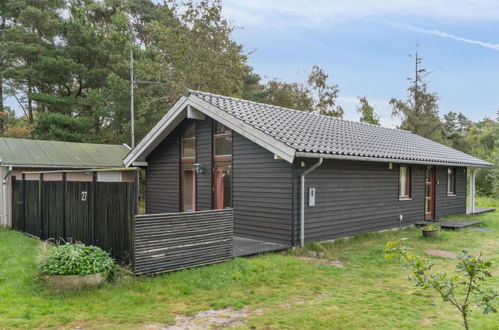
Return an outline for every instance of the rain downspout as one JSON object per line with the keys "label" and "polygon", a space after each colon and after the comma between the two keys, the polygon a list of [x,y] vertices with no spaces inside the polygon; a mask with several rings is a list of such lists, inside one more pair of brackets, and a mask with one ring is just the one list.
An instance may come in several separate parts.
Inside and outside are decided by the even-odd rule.
{"label": "rain downspout", "polygon": [[12,166],[9,166],[9,167],[2,181],[2,225],[6,226],[8,225],[7,218],[8,214],[7,209],[8,208],[7,203],[8,205],[7,198],[7,179],[10,174],[12,171]]}
{"label": "rain downspout", "polygon": [[312,172],[314,170],[322,164],[324,158],[320,158],[318,162],[302,173],[300,177],[300,243],[302,248],[304,247],[305,233],[305,176]]}

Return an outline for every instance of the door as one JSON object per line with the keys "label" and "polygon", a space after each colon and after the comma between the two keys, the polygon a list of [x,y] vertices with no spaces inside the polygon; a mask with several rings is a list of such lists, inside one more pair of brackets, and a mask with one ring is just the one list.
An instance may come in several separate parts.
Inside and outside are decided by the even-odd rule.
{"label": "door", "polygon": [[220,162],[215,164],[214,171],[214,209],[221,209],[228,208],[232,207],[232,175],[231,170],[232,168],[231,163],[222,163]]}
{"label": "door", "polygon": [[182,180],[181,199],[181,212],[191,212],[195,211],[195,207],[196,203],[195,199],[196,195],[196,176],[195,171],[193,167],[183,166],[182,171],[182,175],[181,182]]}
{"label": "door", "polygon": [[434,220],[435,218],[435,179],[436,181],[435,166],[430,168],[426,168],[425,173],[426,188],[425,199],[425,220]]}

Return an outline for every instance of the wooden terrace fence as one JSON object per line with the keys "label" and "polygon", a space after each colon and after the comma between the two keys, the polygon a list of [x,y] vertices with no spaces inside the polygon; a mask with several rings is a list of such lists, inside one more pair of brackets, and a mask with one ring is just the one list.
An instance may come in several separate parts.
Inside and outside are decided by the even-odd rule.
{"label": "wooden terrace fence", "polygon": [[42,173],[39,180],[17,180],[13,176],[12,189],[12,213],[13,229],[25,232],[43,239],[49,239],[79,242],[89,245],[96,245],[107,251],[118,261],[128,263],[132,254],[132,229],[133,217],[135,213],[136,187],[134,182],[97,182],[95,171],[92,181],[66,181],[64,172],[62,181],[44,181]]}
{"label": "wooden terrace fence", "polygon": [[135,274],[153,274],[210,264],[227,260],[233,258],[233,209],[225,209],[179,213],[155,214],[136,215],[134,226],[134,259],[133,266]]}

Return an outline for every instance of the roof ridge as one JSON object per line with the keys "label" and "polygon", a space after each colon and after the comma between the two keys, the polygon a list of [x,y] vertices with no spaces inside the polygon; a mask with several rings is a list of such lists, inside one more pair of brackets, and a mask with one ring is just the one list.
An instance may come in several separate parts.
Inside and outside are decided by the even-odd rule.
{"label": "roof ridge", "polygon": [[41,142],[59,143],[74,144],[82,144],[89,145],[110,146],[123,146],[124,148],[123,144],[116,144],[100,143],[82,142],[68,141],[50,140],[34,139],[22,138],[4,137],[0,137],[0,140],[15,140],[20,141]]}
{"label": "roof ridge", "polygon": [[212,96],[226,99],[230,99],[235,101],[248,103],[262,106],[266,106],[280,109],[288,111],[298,112],[302,114],[313,115],[322,117],[327,118],[330,120],[335,120],[357,124],[376,127],[384,129],[405,132],[410,134],[414,134],[412,132],[404,129],[396,128],[392,128],[380,125],[351,120],[330,116],[325,115],[313,112],[309,112],[302,110],[294,109],[260,102],[234,97],[221,95],[203,91],[197,90],[188,89],[188,93],[195,95],[196,93],[208,96]]}

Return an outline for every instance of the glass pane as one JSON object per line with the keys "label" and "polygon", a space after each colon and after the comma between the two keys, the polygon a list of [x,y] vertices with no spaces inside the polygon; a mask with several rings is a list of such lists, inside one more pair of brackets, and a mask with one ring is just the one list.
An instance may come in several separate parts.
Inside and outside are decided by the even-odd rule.
{"label": "glass pane", "polygon": [[232,136],[226,136],[222,137],[215,137],[215,155],[231,155],[232,153]]}
{"label": "glass pane", "polygon": [[430,213],[430,200],[426,199],[425,204],[425,211],[426,213]]}
{"label": "glass pane", "polygon": [[431,184],[427,184],[426,187],[426,197],[431,197],[432,188]]}
{"label": "glass pane", "polygon": [[215,170],[215,209],[219,209],[228,208],[232,207],[232,187],[231,166],[217,166]]}
{"label": "glass pane", "polygon": [[195,137],[195,124],[193,124],[185,130],[183,134],[183,138],[191,138]]}
{"label": "glass pane", "polygon": [[407,167],[400,167],[400,178],[399,176],[400,181],[399,185],[400,189],[400,195],[403,196],[407,196]]}
{"label": "glass pane", "polygon": [[186,140],[181,144],[183,145],[182,156],[184,158],[194,158],[195,156],[196,151],[195,146],[195,140]]}
{"label": "glass pane", "polygon": [[194,171],[191,169],[184,169],[184,173],[183,171],[184,176],[183,180],[182,193],[183,211],[186,212],[194,211],[193,205],[194,193],[194,182],[195,184],[194,175]]}
{"label": "glass pane", "polygon": [[217,122],[215,124],[215,130],[214,134],[217,135],[222,134],[226,134],[231,133],[231,130],[223,125]]}

